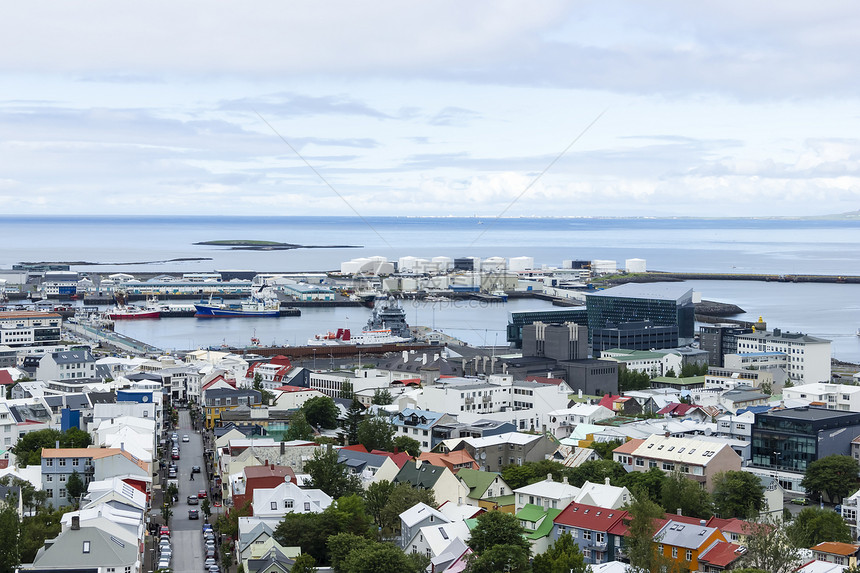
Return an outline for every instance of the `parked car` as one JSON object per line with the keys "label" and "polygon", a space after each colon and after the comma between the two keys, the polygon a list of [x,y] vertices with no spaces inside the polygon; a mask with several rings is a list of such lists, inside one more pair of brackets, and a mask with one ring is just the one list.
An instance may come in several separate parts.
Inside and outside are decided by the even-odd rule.
{"label": "parked car", "polygon": [[213,566],[217,566],[217,561],[213,558],[209,558],[205,560],[204,565],[204,571],[208,572],[210,567]]}
{"label": "parked car", "polygon": [[196,509],[189,509],[188,512],[188,518],[191,519],[195,520],[199,519],[199,511]]}
{"label": "parked car", "polygon": [[173,468],[170,468],[168,472],[168,477],[171,478],[176,478],[177,476],[177,470]]}
{"label": "parked car", "polygon": [[177,460],[180,459],[179,451],[177,450],[173,450],[171,457],[173,460]]}
{"label": "parked car", "polygon": [[791,501],[792,504],[807,506],[809,502],[806,498],[793,498]]}
{"label": "parked car", "polygon": [[207,494],[206,490],[199,490],[197,496],[198,494],[198,498],[203,499],[207,498]]}
{"label": "parked car", "polygon": [[182,440],[182,442],[189,442],[190,440],[190,439],[188,435],[183,435]]}
{"label": "parked car", "polygon": [[169,536],[170,535],[170,531],[169,527],[165,526],[161,526],[159,533],[161,536],[165,535]]}

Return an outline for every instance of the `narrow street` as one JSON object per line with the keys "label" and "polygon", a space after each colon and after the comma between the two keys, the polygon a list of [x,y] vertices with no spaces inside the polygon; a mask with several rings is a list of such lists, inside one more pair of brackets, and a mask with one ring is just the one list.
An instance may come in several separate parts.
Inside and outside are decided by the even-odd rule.
{"label": "narrow street", "polygon": [[[191,429],[191,419],[188,409],[179,410],[179,428],[176,432],[179,438],[180,459],[176,461],[179,492],[178,501],[172,506],[173,516],[170,522],[173,553],[172,570],[177,573],[194,573],[203,571],[204,559],[204,551],[202,533],[202,524],[206,521],[199,505],[187,505],[187,497],[201,490],[209,490],[205,472],[195,474],[192,482],[191,466],[204,467],[202,436]],[[189,520],[188,509],[197,509],[200,516],[200,520]],[[182,442],[183,435],[189,436],[189,442]]]}

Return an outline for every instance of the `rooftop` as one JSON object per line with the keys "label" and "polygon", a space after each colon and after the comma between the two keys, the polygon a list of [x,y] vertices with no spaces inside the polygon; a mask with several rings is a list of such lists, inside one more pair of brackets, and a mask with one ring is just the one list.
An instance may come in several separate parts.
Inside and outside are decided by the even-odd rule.
{"label": "rooftop", "polygon": [[588,293],[586,297],[615,297],[678,301],[683,298],[690,297],[693,289],[683,283],[649,283],[645,284],[633,283],[628,283],[621,285],[593,293]]}

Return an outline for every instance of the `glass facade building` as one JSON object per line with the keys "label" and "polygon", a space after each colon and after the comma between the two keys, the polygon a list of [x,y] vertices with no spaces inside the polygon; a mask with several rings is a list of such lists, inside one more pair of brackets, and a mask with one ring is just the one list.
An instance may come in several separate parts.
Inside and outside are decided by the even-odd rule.
{"label": "glass facade building", "polygon": [[624,323],[648,321],[657,326],[674,327],[678,328],[678,340],[676,345],[686,344],[693,341],[695,316],[692,289],[681,284],[643,284],[629,283],[587,295],[586,300],[588,326],[591,333],[597,329],[618,327]]}
{"label": "glass facade building", "polygon": [[524,311],[512,312],[510,318],[507,328],[507,341],[512,343],[518,348],[522,348],[522,327],[537,322],[542,322],[548,324],[562,324],[568,322],[584,325],[587,323],[587,313],[584,307],[577,308],[555,309],[551,309],[536,311]]}
{"label": "glass facade building", "polygon": [[781,471],[804,473],[811,462],[829,455],[849,455],[851,440],[860,434],[860,413],[852,412],[843,412],[813,407],[804,407],[757,413],[752,430],[751,443],[752,466]]}

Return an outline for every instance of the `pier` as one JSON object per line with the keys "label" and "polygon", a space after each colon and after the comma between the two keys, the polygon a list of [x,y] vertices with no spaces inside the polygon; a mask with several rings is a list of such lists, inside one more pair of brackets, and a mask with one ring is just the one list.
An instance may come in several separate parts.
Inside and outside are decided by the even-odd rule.
{"label": "pier", "polygon": [[121,334],[91,325],[77,322],[66,321],[63,325],[64,328],[73,332],[83,337],[96,342],[114,347],[120,350],[138,355],[155,354],[163,353],[161,349]]}

